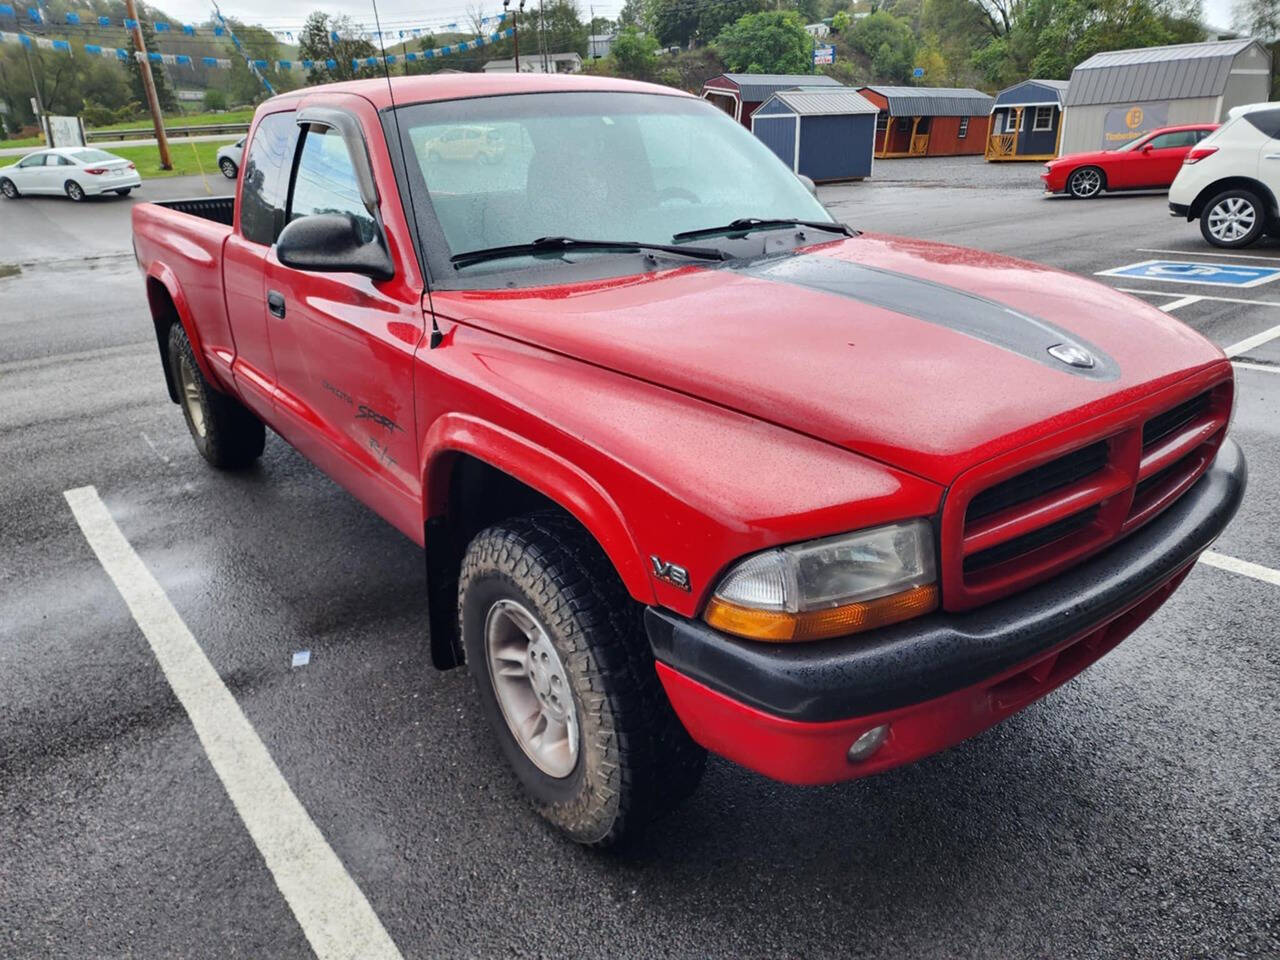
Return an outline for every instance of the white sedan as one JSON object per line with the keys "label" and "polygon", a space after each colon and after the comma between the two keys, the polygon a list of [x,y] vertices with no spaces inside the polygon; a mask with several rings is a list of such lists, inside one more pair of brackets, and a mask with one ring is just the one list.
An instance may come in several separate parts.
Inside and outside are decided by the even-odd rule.
{"label": "white sedan", "polygon": [[126,159],[101,150],[87,147],[66,147],[44,150],[27,155],[13,165],[0,168],[0,192],[9,200],[25,194],[65,195],[74,201],[82,201],[85,197],[114,193],[124,197],[142,182],[134,164]]}
{"label": "white sedan", "polygon": [[229,179],[235,179],[242,160],[244,137],[235,143],[222,146],[217,152],[217,162],[222,173]]}

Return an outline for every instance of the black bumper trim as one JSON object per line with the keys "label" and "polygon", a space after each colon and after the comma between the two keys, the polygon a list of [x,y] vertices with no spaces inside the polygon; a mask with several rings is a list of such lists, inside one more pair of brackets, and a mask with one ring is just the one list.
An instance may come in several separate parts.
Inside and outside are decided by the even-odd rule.
{"label": "black bumper trim", "polygon": [[1185,219],[1189,219],[1189,205],[1180,204],[1169,202],[1170,216],[1179,217]]}
{"label": "black bumper trim", "polygon": [[1035,588],[962,614],[939,613],[864,635],[801,645],[774,645],[731,638],[702,623],[650,606],[644,620],[656,659],[706,686],[773,715],[806,722],[838,720],[899,708],[942,696],[994,676],[1114,617],[1167,579],[1205,550],[1228,524],[1242,501],[1248,469],[1237,445],[1227,438],[1206,474],[1168,510],[1103,553]]}

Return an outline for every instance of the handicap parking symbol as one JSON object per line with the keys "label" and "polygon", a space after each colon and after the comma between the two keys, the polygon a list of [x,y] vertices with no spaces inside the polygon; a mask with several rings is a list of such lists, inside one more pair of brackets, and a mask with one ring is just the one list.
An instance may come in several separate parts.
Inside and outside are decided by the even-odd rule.
{"label": "handicap parking symbol", "polygon": [[1150,260],[1099,272],[1095,275],[1180,283],[1247,288],[1270,282],[1280,276],[1280,267],[1269,267],[1187,261]]}

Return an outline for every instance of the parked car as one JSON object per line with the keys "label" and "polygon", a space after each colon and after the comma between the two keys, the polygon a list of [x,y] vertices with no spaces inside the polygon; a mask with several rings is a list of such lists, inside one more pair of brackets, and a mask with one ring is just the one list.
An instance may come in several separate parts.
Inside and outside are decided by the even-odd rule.
{"label": "parked car", "polygon": [[433,161],[478,161],[495,164],[502,158],[504,146],[493,130],[481,127],[457,126],[434,137],[424,143],[425,157]]}
{"label": "parked car", "polygon": [[216,155],[219,168],[226,178],[235,180],[241,163],[245,138],[241,139],[233,144],[229,144],[219,148]]}
{"label": "parked car", "polygon": [[1047,162],[1041,176],[1047,193],[1063,193],[1079,199],[1093,198],[1105,191],[1166,188],[1173,182],[1188,151],[1217,128],[1215,124],[1193,124],[1160,128],[1117,149],[1072,154]]}
{"label": "parked car", "polygon": [[1264,234],[1280,229],[1280,216],[1276,199],[1280,192],[1280,104],[1264,103],[1234,109],[1225,124],[1211,136],[1206,138],[1188,154],[1170,190],[1169,201],[1171,214],[1189,221],[1199,219],[1202,236],[1212,245],[1225,248],[1239,248],[1251,244]]}
{"label": "parked car", "polygon": [[[607,846],[633,834],[695,789],[707,749],[783,782],[821,785],[908,764],[975,734],[1047,694],[1115,647],[1167,599],[1238,509],[1247,474],[1242,454],[1227,434],[1233,399],[1233,368],[1221,350],[1162,311],[1094,281],[993,254],[849,230],[760,141],[708,102],[668,87],[586,76],[436,74],[312,87],[268,100],[257,110],[235,196],[137,205],[132,225],[169,397],[182,408],[196,450],[217,469],[247,468],[263,454],[266,424],[424,550],[430,654],[442,670],[466,664],[505,757],[541,814],[579,842]],[[475,177],[431,159],[427,145],[478,122],[500,129],[513,148],[504,177]]]}
{"label": "parked car", "polygon": [[0,191],[6,199],[14,199],[22,195],[65,195],[74,201],[82,201],[88,196],[99,196],[110,192],[124,197],[142,182],[134,164],[126,159],[99,149],[84,147],[67,147],[42,150],[27,155],[14,164],[0,169]]}

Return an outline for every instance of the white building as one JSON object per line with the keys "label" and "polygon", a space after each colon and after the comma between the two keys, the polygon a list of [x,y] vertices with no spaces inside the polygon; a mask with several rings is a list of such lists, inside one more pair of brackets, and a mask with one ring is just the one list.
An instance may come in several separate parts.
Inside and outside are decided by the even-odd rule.
{"label": "white building", "polygon": [[[549,54],[545,57],[535,51],[520,56],[519,73],[550,73],[565,74],[581,72],[583,63],[581,55],[575,52]],[[488,73],[516,73],[514,58],[490,60],[483,65],[483,72]]]}

